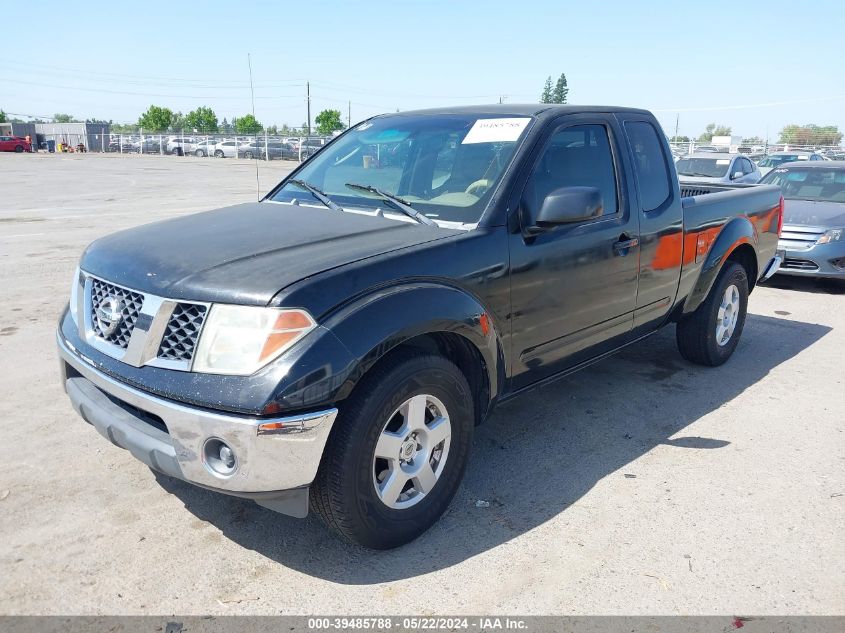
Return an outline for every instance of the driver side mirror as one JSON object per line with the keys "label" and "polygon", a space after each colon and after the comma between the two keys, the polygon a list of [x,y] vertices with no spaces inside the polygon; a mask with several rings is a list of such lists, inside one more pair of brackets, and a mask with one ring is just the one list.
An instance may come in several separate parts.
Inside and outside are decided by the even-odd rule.
{"label": "driver side mirror", "polygon": [[731,180],[740,178],[745,175],[744,174],[742,171],[736,171],[732,174],[731,179],[733,179]]}
{"label": "driver side mirror", "polygon": [[536,226],[542,228],[550,228],[560,224],[580,222],[596,218],[602,215],[604,207],[601,192],[596,187],[572,186],[555,189],[546,196],[534,221]]}

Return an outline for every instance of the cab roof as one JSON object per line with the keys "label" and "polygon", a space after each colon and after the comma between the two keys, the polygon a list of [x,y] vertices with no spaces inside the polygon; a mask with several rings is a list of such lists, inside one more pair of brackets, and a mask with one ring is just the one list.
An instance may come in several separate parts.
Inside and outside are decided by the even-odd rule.
{"label": "cab roof", "polygon": [[384,114],[378,116],[383,117],[410,115],[458,115],[479,116],[496,115],[501,117],[514,116],[538,116],[547,117],[565,114],[590,113],[590,112],[639,114],[652,115],[649,111],[642,109],[614,106],[538,104],[489,104],[491,105],[468,106],[457,106],[415,110]]}

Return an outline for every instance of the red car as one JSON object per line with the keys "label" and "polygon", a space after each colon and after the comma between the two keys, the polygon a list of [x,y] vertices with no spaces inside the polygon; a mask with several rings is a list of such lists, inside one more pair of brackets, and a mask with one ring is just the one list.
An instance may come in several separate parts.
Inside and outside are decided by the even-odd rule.
{"label": "red car", "polygon": [[21,137],[11,136],[0,136],[0,151],[16,152],[19,153],[24,151],[28,152],[32,152],[31,144]]}

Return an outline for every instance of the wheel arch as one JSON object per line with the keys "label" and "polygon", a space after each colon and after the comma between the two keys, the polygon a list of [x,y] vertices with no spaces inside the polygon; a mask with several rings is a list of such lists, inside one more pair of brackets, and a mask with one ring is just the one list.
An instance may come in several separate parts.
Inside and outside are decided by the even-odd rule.
{"label": "wheel arch", "polygon": [[472,389],[476,404],[476,424],[483,420],[499,393],[504,379],[504,357],[502,343],[495,317],[476,298],[457,288],[430,283],[416,283],[393,288],[363,299],[333,315],[325,324],[357,360],[356,365],[337,395],[338,401],[347,398],[366,375],[392,355],[410,350],[417,350],[438,354],[452,361],[464,374]]}
{"label": "wheel arch", "polygon": [[740,216],[727,222],[714,240],[700,269],[698,278],[684,304],[683,313],[687,314],[693,312],[703,303],[713,286],[719,273],[727,261],[735,261],[745,268],[748,279],[749,293],[754,286],[757,278],[757,235],[748,217]]}

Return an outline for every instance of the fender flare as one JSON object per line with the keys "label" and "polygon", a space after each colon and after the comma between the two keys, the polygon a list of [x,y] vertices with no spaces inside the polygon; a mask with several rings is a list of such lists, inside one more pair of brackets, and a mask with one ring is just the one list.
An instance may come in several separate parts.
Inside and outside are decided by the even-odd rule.
{"label": "fender flare", "polygon": [[484,307],[477,298],[458,288],[434,282],[412,282],[379,290],[363,297],[333,313],[323,324],[345,346],[356,361],[356,365],[337,394],[337,399],[341,400],[348,396],[363,376],[382,358],[393,349],[411,339],[426,334],[455,334],[461,336],[479,353],[484,363],[490,402],[494,401],[502,388],[504,377],[504,363],[503,346],[495,315]]}
{"label": "fender flare", "polygon": [[683,313],[687,314],[696,310],[704,301],[712,288],[719,273],[724,263],[737,248],[743,244],[749,244],[756,249],[757,243],[757,236],[751,221],[744,215],[730,220],[724,225],[712,244],[699,271],[698,277],[684,304]]}

